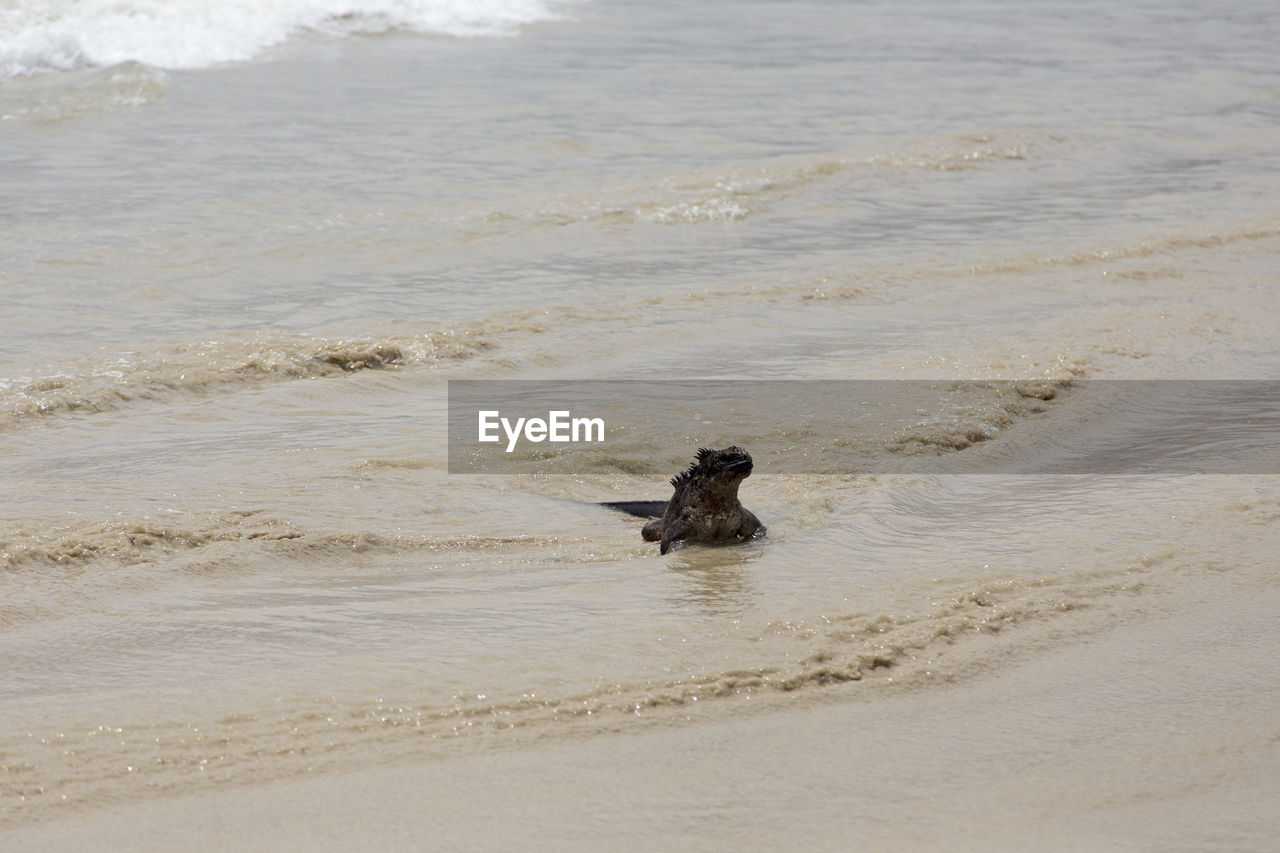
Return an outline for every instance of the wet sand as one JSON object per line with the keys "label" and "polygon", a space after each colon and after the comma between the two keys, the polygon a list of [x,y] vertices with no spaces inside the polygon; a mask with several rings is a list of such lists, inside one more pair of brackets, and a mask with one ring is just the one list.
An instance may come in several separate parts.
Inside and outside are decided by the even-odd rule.
{"label": "wet sand", "polygon": [[820,701],[799,707],[783,699],[731,718],[665,720],[639,731],[309,779],[118,806],[0,835],[5,850],[130,850],[453,849],[463,850],[656,849],[703,850],[799,847],[811,850],[1265,850],[1280,834],[1280,717],[1280,644],[1274,626],[1280,595],[1275,586],[1220,573],[1180,578],[1133,622],[1042,654],[1012,656],[986,674],[949,685],[859,701],[859,683],[829,689]]}

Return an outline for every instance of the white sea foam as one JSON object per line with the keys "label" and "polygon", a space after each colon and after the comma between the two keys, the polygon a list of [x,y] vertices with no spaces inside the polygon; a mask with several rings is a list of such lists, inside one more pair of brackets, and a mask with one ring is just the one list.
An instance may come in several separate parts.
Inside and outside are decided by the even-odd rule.
{"label": "white sea foam", "polygon": [[111,65],[131,60],[166,69],[195,69],[221,63],[247,60],[308,30],[334,36],[378,33],[399,29],[463,37],[511,35],[522,25],[555,18],[551,2],[540,0],[227,0],[213,5],[202,0],[37,0],[0,5],[0,77],[11,77],[47,71]]}

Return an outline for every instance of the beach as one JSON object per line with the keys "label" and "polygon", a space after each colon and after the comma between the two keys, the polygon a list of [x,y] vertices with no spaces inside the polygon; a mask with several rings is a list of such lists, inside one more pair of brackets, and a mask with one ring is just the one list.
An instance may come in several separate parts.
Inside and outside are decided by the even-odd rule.
{"label": "beach", "polygon": [[[1280,14],[1243,1],[1203,15],[1162,5],[937,3],[337,2],[234,5],[217,21],[176,0],[123,14],[53,2],[26,3],[0,16],[0,600],[0,848],[9,849],[631,849],[805,846],[814,849],[1267,850],[1278,831],[1276,563],[1280,555],[1280,168]],[[676,547],[666,554],[602,501],[663,501],[700,446],[752,452],[740,496],[768,533],[727,547]],[[456,418],[466,389],[601,419],[600,442],[473,446]]]}

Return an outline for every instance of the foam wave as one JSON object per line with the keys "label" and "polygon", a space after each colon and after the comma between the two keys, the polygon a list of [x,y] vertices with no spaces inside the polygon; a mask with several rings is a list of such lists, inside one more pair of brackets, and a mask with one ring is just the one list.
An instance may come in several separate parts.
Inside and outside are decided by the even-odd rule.
{"label": "foam wave", "polygon": [[0,8],[0,78],[50,71],[113,65],[131,60],[166,69],[193,69],[249,59],[306,31],[333,36],[372,34],[399,29],[461,37],[510,35],[524,25],[557,17],[543,0],[229,0],[213,5],[198,0],[37,0]]}
{"label": "foam wave", "polygon": [[69,77],[46,76],[26,81],[27,85],[0,90],[0,121],[25,121],[39,123],[52,123],[88,114],[124,107],[138,107],[157,102],[167,96],[170,78],[162,70],[131,61],[107,68],[88,71]]}
{"label": "foam wave", "polygon": [[906,456],[962,450],[974,444],[991,440],[1023,418],[1047,412],[1049,403],[1064,389],[1072,386],[1074,375],[1033,381],[956,383],[953,389],[968,389],[972,398],[938,417],[927,419],[899,432],[886,443],[889,452]]}
{"label": "foam wave", "polygon": [[35,531],[10,531],[0,542],[0,571],[42,570],[52,567],[81,570],[159,563],[181,555],[197,553],[221,543],[258,543],[272,548],[275,554],[313,560],[326,556],[373,552],[382,554],[475,552],[502,549],[546,548],[563,540],[545,536],[445,535],[389,535],[363,530],[322,530],[303,527],[290,520],[262,510],[235,510],[205,514],[173,512],[161,516],[107,521]]}
{"label": "foam wave", "polygon": [[[1280,222],[1244,223],[1218,230],[1207,230],[1197,233],[1190,233],[1158,235],[1139,243],[1122,246],[1077,251],[1065,254],[1026,258],[1016,258],[968,268],[973,275],[1021,273],[1048,267],[1072,267],[1099,264],[1114,264],[1125,261],[1155,257],[1190,249],[1216,248],[1242,242],[1273,240],[1280,236]],[[1136,280],[1147,280],[1177,276],[1176,268],[1166,266],[1154,269],[1117,270],[1119,276]]]}
{"label": "foam wave", "polygon": [[989,163],[1001,161],[1022,161],[1032,159],[1032,150],[1036,142],[1059,142],[1057,137],[1035,137],[1024,134],[979,134],[960,136],[940,144],[926,144],[918,143],[872,158],[869,162],[878,167],[923,169],[934,171],[955,171],[978,168]]}
{"label": "foam wave", "polygon": [[976,136],[951,136],[915,141],[869,156],[814,155],[797,158],[789,157],[669,175],[658,181],[613,187],[583,195],[560,196],[525,209],[511,208],[486,212],[480,217],[484,227],[502,233],[539,230],[578,223],[682,225],[742,221],[814,186],[833,180],[911,171],[944,172],[993,168],[1007,163],[1037,160],[1061,140],[1055,137],[1022,133],[995,133]]}
{"label": "foam wave", "polygon": [[303,534],[288,522],[274,517],[260,517],[255,513],[234,512],[198,521],[190,518],[178,523],[159,521],[149,518],[117,523],[105,522],[77,530],[69,529],[39,532],[27,535],[11,534],[11,538],[0,542],[0,569],[9,571],[32,566],[84,566],[97,561],[108,561],[116,565],[129,565],[152,561],[163,556],[203,547],[215,542],[257,540],[268,541],[300,538]]}
{"label": "foam wave", "polygon": [[0,426],[57,413],[110,411],[133,401],[163,398],[178,393],[202,393],[229,386],[341,375],[358,371],[463,358],[489,348],[487,340],[476,331],[448,331],[362,340],[326,339],[303,335],[260,333],[208,341],[159,346],[147,352],[114,353],[55,375],[0,380]]}

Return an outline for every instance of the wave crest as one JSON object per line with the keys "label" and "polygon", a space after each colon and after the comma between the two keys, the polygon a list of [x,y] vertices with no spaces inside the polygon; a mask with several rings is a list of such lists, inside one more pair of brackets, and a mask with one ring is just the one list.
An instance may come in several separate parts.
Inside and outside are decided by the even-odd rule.
{"label": "wave crest", "polygon": [[135,61],[166,69],[196,69],[222,63],[248,60],[302,33],[313,32],[335,37],[386,32],[399,29],[459,37],[510,35],[523,25],[557,18],[544,0],[231,0],[213,5],[197,0],[116,0],[112,2],[83,2],[79,0],[37,0],[0,11],[0,77],[22,76],[45,71],[63,71]]}

